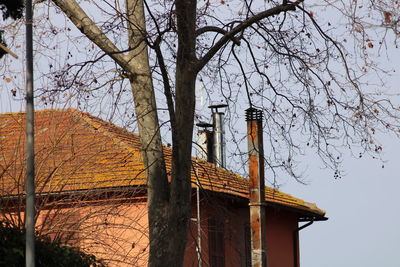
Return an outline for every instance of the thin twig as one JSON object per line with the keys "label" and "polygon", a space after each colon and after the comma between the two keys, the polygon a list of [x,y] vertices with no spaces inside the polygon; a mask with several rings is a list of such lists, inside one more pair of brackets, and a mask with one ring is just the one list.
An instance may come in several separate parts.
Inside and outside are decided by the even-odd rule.
{"label": "thin twig", "polygon": [[17,59],[18,59],[18,56],[10,50],[5,46],[0,43],[0,49],[4,50],[4,51],[12,56]]}

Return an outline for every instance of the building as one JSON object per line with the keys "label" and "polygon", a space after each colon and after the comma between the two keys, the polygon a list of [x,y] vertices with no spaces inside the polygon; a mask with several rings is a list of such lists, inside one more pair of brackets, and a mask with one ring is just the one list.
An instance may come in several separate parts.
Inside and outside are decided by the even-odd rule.
{"label": "building", "polygon": [[[140,153],[141,146],[137,135],[88,114],[73,109],[37,111],[35,117],[35,136],[37,211],[37,230],[39,234],[72,245],[106,260],[112,266],[146,266],[148,254],[147,211],[146,206],[146,176]],[[185,257],[185,266],[215,266],[250,266],[250,246],[248,180],[211,163],[193,158],[192,178],[193,190],[193,212]],[[267,255],[269,267],[288,267],[299,266],[299,244],[298,240],[299,222],[310,222],[326,220],[325,213],[315,205],[266,186]],[[25,164],[25,113],[0,114],[0,216],[17,226],[23,225]],[[168,169],[171,150],[165,146],[165,155]]]}

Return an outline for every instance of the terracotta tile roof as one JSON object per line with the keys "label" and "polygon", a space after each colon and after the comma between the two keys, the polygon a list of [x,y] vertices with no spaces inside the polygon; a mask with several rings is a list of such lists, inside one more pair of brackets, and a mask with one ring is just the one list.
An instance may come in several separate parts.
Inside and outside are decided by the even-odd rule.
{"label": "terracotta tile roof", "polygon": [[[65,110],[49,110],[37,111],[35,115],[35,130],[36,184],[38,192],[48,192],[142,185],[146,185],[146,175],[140,153],[140,145],[139,136],[121,128],[85,113],[72,109]],[[23,193],[25,175],[24,168],[25,134],[25,113],[8,113],[0,115],[0,192],[4,195],[13,195]],[[218,168],[213,164],[193,158],[192,178],[193,186],[199,184],[204,189],[248,198],[248,180],[224,169]],[[326,214],[315,205],[268,187],[266,187],[266,198],[268,203],[282,205],[321,218]],[[164,148],[169,169],[171,152],[170,148]]]}

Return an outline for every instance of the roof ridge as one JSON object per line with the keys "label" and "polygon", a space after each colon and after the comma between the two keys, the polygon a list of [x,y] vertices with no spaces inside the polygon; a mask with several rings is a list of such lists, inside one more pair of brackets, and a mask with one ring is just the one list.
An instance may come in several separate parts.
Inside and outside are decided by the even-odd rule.
{"label": "roof ridge", "polygon": [[[48,108],[50,109],[45,109],[35,110],[35,113],[44,113],[61,112],[71,111],[74,112],[82,112],[74,108],[66,108],[54,109]],[[0,113],[0,116],[8,116],[13,115],[17,116],[21,115],[26,114],[26,111],[19,111],[15,112],[10,112]]]}
{"label": "roof ridge", "polygon": [[[94,128],[100,133],[105,136],[109,137],[112,141],[113,143],[126,150],[130,153],[135,153],[133,154],[139,153],[140,157],[141,157],[140,149],[137,149],[131,146],[122,140],[114,133],[103,128],[101,124],[103,123],[113,128],[116,128],[129,134],[136,135],[135,133],[130,132],[123,128],[115,125],[100,118],[91,115],[87,112],[83,112],[75,109],[71,109],[71,110],[74,115],[78,116],[84,121]],[[95,121],[99,119],[102,123]]]}

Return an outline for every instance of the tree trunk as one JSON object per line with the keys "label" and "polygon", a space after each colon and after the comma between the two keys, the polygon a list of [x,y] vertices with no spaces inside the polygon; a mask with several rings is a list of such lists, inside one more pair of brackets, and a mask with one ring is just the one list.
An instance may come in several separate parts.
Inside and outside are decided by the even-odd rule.
{"label": "tree trunk", "polygon": [[147,47],[144,41],[145,35],[145,27],[143,2],[135,0],[126,0],[127,17],[129,22],[128,27],[129,48],[131,49],[128,54],[130,68],[131,70],[129,76],[134,99],[140,138],[143,151],[142,155],[146,169],[148,189],[147,187],[148,208],[150,253],[148,266],[163,266],[165,263],[165,255],[168,255],[168,244],[170,241],[167,230],[169,225],[167,223],[169,203],[169,189],[159,125],[156,103],[149,62]]}
{"label": "tree trunk", "polygon": [[170,199],[170,211],[168,223],[168,231],[172,239],[169,248],[170,261],[167,266],[183,266],[184,254],[188,233],[188,229],[191,213],[191,176],[190,174],[191,166],[192,135],[193,131],[195,102],[195,87],[196,73],[193,68],[196,62],[195,49],[195,40],[196,0],[180,0],[176,2],[177,23],[178,29],[178,49],[177,53],[175,90],[176,92],[176,104],[175,108],[176,128],[172,130],[173,140],[172,177]]}
{"label": "tree trunk", "polygon": [[129,77],[134,100],[141,143],[143,149],[142,154],[148,180],[148,208],[150,251],[148,267],[171,266],[178,267],[183,265],[184,255],[191,212],[191,155],[194,111],[195,107],[195,82],[198,68],[194,69],[197,63],[195,52],[195,42],[196,0],[182,0],[176,1],[176,6],[178,33],[178,46],[175,88],[176,98],[175,115],[176,123],[172,128],[173,154],[172,163],[171,184],[169,184],[166,170],[157,112],[156,102],[151,73],[146,42],[146,27],[145,22],[143,0],[126,0],[126,14],[128,31],[129,51],[127,55],[122,53],[95,24],[87,15],[75,0],[64,1],[58,0],[53,0],[79,29],[83,33],[121,66]]}

